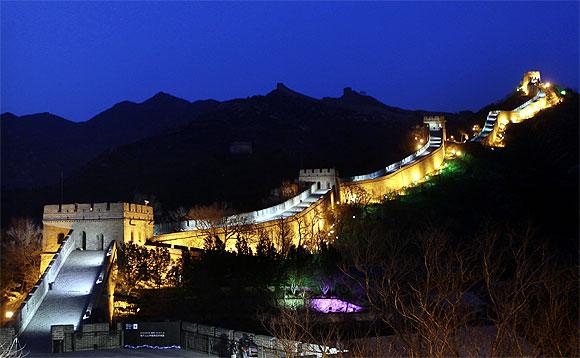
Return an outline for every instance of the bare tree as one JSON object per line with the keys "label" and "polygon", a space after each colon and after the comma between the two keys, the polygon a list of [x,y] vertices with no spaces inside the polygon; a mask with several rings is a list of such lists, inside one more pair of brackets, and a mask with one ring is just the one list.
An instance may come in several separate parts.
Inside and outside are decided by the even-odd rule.
{"label": "bare tree", "polygon": [[368,235],[358,248],[352,248],[354,272],[346,267],[342,270],[362,289],[372,310],[394,333],[382,347],[390,349],[389,354],[404,355],[413,357],[426,356],[436,357],[481,355],[490,356],[578,356],[578,344],[576,323],[577,311],[575,302],[578,274],[569,270],[558,270],[546,255],[543,245],[532,245],[530,231],[511,233],[492,231],[482,233],[474,243],[466,244],[451,243],[446,233],[438,229],[431,228],[404,240],[391,233],[388,237]]}
{"label": "bare tree", "polygon": [[378,201],[376,197],[373,194],[359,185],[353,184],[347,186],[343,189],[345,193],[346,203],[349,204],[362,207],[364,209],[373,202]]}
{"label": "bare tree", "polygon": [[[244,215],[232,215],[232,211],[224,205],[214,204],[210,206],[195,207],[189,210],[187,217],[194,221],[195,228],[203,233],[206,241],[211,241],[216,248],[226,250],[229,240],[234,240],[239,237],[248,237],[253,229],[253,221]],[[215,245],[219,240],[220,244]]]}
{"label": "bare tree", "polygon": [[41,248],[42,232],[41,228],[28,218],[18,218],[11,221],[10,227],[6,230],[6,234],[1,236],[2,260],[2,287],[4,288],[15,283],[19,285],[19,292],[25,292],[31,288],[40,275]]}
{"label": "bare tree", "polygon": [[491,355],[504,354],[538,356],[579,356],[578,334],[572,334],[577,328],[578,309],[576,303],[578,283],[578,271],[567,268],[559,268],[553,257],[547,254],[548,250],[545,243],[539,244],[532,242],[533,232],[529,228],[522,232],[509,232],[503,239],[495,233],[487,233],[481,241],[483,246],[482,270],[485,287],[493,312],[490,318],[497,330],[491,348]]}
{"label": "bare tree", "polygon": [[25,347],[20,345],[17,336],[10,341],[10,343],[6,343],[0,344],[0,358],[23,358],[27,356],[29,352],[25,350]]}
{"label": "bare tree", "polygon": [[274,234],[274,243],[276,247],[280,253],[283,257],[287,256],[293,241],[294,234],[288,218],[281,217],[276,220]]}
{"label": "bare tree", "polygon": [[337,349],[341,341],[340,332],[336,324],[324,324],[314,311],[309,308],[299,310],[293,309],[281,308],[275,315],[261,316],[262,324],[271,335],[277,338],[276,345],[278,350],[282,351],[285,357],[294,357],[309,356],[317,353],[325,357],[339,353]]}

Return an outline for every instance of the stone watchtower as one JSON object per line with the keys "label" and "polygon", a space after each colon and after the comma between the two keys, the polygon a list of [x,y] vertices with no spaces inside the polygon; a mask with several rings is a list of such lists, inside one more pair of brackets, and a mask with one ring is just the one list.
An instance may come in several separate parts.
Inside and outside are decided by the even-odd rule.
{"label": "stone watchtower", "polygon": [[428,125],[429,129],[430,132],[434,132],[441,131],[441,136],[443,143],[446,141],[445,118],[443,115],[439,115],[429,116],[425,115],[423,119],[423,122]]}
{"label": "stone watchtower", "polygon": [[523,79],[519,88],[518,89],[528,96],[535,96],[539,89],[539,85],[541,81],[541,76],[539,71],[529,71],[524,74]]}
{"label": "stone watchtower", "polygon": [[51,257],[59,248],[65,237],[70,234],[72,239],[77,241],[77,248],[85,250],[105,250],[113,240],[121,242],[132,242],[145,245],[146,240],[153,237],[154,220],[152,207],[144,205],[124,203],[95,203],[93,204],[73,204],[45,205],[43,215],[43,236],[42,241],[43,257]]}
{"label": "stone watchtower", "polygon": [[325,168],[321,169],[301,169],[299,173],[299,182],[308,183],[318,183],[318,189],[322,190],[329,189],[334,189],[338,188],[338,178],[336,170],[333,168]]}

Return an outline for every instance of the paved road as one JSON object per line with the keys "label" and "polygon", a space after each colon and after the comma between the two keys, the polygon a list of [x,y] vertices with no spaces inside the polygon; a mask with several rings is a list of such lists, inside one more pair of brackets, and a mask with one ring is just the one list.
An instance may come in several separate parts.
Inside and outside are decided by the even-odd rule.
{"label": "paved road", "polygon": [[[132,350],[134,349],[117,349],[113,350],[108,350],[92,351],[51,354],[48,357],[51,358],[65,358],[88,357],[111,358],[135,358],[164,357],[194,357],[196,358],[217,357],[206,354],[188,350],[164,350],[142,349]],[[46,357],[48,356],[45,354],[32,353],[26,357]]]}
{"label": "paved road", "polygon": [[54,282],[53,289],[48,292],[45,298],[20,338],[22,343],[26,345],[26,349],[35,352],[50,352],[50,326],[60,324],[74,324],[76,328],[83,316],[85,307],[88,302],[89,295],[103,260],[105,251],[81,251],[75,250],[70,254]]}

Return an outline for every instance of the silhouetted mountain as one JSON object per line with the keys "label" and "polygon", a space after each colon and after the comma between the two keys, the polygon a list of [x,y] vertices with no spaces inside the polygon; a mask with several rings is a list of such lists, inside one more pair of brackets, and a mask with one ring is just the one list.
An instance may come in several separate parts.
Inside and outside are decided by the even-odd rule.
{"label": "silhouetted mountain", "polygon": [[372,97],[365,94],[362,94],[354,90],[350,86],[343,89],[343,95],[337,98],[325,97],[321,100],[328,104],[342,108],[349,109],[363,113],[370,113],[377,112],[386,114],[409,115],[417,111],[411,111],[386,105]]}
{"label": "silhouetted mountain", "polygon": [[2,133],[2,187],[37,187],[58,182],[62,173],[66,176],[104,151],[179,127],[196,118],[202,113],[210,110],[217,105],[218,101],[197,101],[192,103],[161,92],[141,103],[123,101],[85,122],[76,123],[48,113],[18,117],[9,113],[1,115]]}
{"label": "silhouetted mountain", "polygon": [[295,91],[289,88],[282,83],[277,83],[276,88],[267,94],[267,97],[280,97],[284,98],[293,97],[303,100],[314,102],[318,101],[317,100],[313,98]]}
{"label": "silhouetted mountain", "polygon": [[[64,202],[130,201],[143,196],[154,196],[168,208],[220,201],[229,202],[241,211],[261,207],[261,200],[283,181],[295,179],[300,168],[335,167],[344,176],[369,172],[398,160],[415,150],[415,144],[410,137],[410,128],[421,125],[423,113],[387,106],[369,96],[346,90],[343,97],[318,99],[303,95],[279,83],[269,94],[220,102],[214,100],[189,102],[161,92],[141,103],[121,102],[84,123],[76,123],[60,120],[62,130],[45,127],[35,139],[27,139],[28,146],[16,146],[17,137],[27,136],[26,126],[18,122],[23,118],[6,113],[1,121],[18,123],[2,145],[3,151],[8,153],[9,163],[3,161],[3,179],[8,172],[12,186],[29,187],[52,184],[42,189],[4,191],[4,206],[23,213],[39,213],[43,203],[60,201],[60,170],[64,173]],[[230,153],[230,145],[235,142],[250,143],[252,154],[238,155]],[[452,121],[458,116],[445,114]],[[39,147],[45,152],[40,157]],[[50,124],[56,128],[57,120]]]}
{"label": "silhouetted mountain", "polygon": [[66,168],[69,164],[73,166],[78,163],[85,151],[78,137],[79,128],[78,124],[48,113],[42,113],[18,117],[9,113],[4,113],[0,118],[2,128],[1,137],[1,151],[2,169],[1,178],[3,188],[18,185],[25,187],[31,187],[41,183],[48,183],[58,181],[60,177],[60,168]]}

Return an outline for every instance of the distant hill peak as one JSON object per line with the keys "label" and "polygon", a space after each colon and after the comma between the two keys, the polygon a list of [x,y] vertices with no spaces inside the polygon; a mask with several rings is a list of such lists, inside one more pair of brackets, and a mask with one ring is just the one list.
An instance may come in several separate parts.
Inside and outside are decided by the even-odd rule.
{"label": "distant hill peak", "polygon": [[172,95],[162,91],[158,92],[154,95],[143,102],[141,103],[146,104],[162,104],[167,103],[184,102],[189,103],[189,102],[185,100]]}
{"label": "distant hill peak", "polygon": [[0,115],[0,120],[2,120],[15,119],[19,117],[10,112],[5,112]]}
{"label": "distant hill peak", "polygon": [[354,94],[359,94],[355,91],[351,89],[353,88],[349,87],[345,87],[343,90],[343,96],[346,96]]}
{"label": "distant hill peak", "polygon": [[315,99],[313,98],[298,92],[291,89],[282,83],[280,82],[276,84],[276,88],[274,90],[267,94],[267,96],[278,96],[282,95],[283,96],[287,96],[298,97],[313,100]]}

